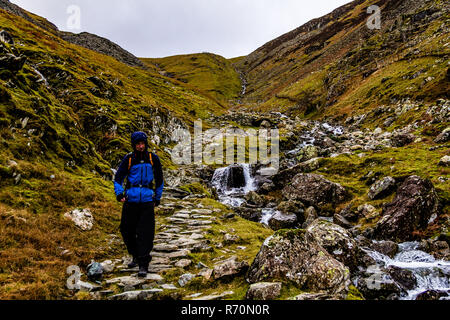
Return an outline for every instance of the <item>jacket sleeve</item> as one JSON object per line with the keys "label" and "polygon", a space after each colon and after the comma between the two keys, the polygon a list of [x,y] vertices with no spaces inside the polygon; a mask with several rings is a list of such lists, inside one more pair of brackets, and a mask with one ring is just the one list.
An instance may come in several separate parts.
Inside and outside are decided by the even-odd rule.
{"label": "jacket sleeve", "polygon": [[124,157],[115,175],[114,182],[114,186],[116,197],[124,192],[123,184],[125,179],[128,174],[128,165],[130,154],[129,154]]}
{"label": "jacket sleeve", "polygon": [[164,186],[164,182],[163,175],[162,166],[159,157],[155,154],[153,153],[152,155],[154,167],[153,167],[155,182],[155,200],[161,200],[162,195]]}

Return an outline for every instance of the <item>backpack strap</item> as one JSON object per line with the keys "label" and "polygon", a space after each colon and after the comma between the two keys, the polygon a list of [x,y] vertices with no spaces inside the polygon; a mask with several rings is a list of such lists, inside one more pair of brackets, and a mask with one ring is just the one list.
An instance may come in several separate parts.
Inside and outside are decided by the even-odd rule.
{"label": "backpack strap", "polygon": [[132,165],[132,161],[133,153],[128,154],[131,156],[129,158],[128,171],[130,171]]}
{"label": "backpack strap", "polygon": [[[132,153],[131,153],[129,158],[128,171],[131,169],[132,163]],[[152,154],[153,153],[149,152],[149,159],[152,166],[152,167],[154,166],[153,161]]]}
{"label": "backpack strap", "polygon": [[149,152],[149,156],[150,162],[153,168],[154,165],[153,164],[152,154],[153,153]]}

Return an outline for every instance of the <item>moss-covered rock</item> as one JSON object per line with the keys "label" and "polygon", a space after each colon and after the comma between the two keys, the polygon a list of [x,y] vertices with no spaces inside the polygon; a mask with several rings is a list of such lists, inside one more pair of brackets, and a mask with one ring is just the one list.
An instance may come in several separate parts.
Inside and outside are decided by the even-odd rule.
{"label": "moss-covered rock", "polygon": [[412,176],[407,178],[398,190],[396,195],[393,201],[385,206],[382,213],[383,217],[377,224],[374,231],[375,237],[379,239],[387,239],[392,240],[405,241],[414,239],[414,231],[424,230],[428,225],[433,216],[437,217],[441,213],[441,209],[438,196],[431,181],[416,176]]}
{"label": "moss-covered rock", "polygon": [[349,282],[349,271],[344,265],[330,256],[324,248],[320,246],[314,238],[304,230],[280,230],[272,236],[266,239],[260,251],[253,262],[247,275],[247,279],[251,283],[276,280],[289,281],[296,283],[299,287],[315,291],[322,290],[332,293],[341,293],[346,292]]}

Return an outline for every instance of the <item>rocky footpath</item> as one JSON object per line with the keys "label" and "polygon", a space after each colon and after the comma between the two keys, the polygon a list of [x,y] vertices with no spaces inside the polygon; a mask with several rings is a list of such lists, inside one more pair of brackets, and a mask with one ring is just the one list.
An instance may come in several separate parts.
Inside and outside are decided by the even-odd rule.
{"label": "rocky footpath", "polygon": [[[209,252],[213,250],[205,236],[212,225],[217,219],[213,214],[222,211],[218,209],[202,208],[191,200],[182,201],[172,198],[172,200],[164,200],[163,204],[157,210],[158,228],[155,238],[151,264],[149,266],[149,272],[146,278],[137,278],[138,268],[128,269],[127,265],[131,262],[131,256],[125,256],[121,259],[101,261],[102,271],[101,281],[96,284],[87,282],[82,284],[82,291],[90,292],[91,298],[96,299],[123,300],[137,300],[157,298],[159,296],[166,296],[177,299],[190,297],[182,297],[177,291],[185,286],[196,277],[212,277],[219,278],[228,272],[231,276],[234,272],[232,264],[228,271],[220,269],[220,265],[214,269],[210,269],[205,265],[199,262],[194,268],[197,274],[187,273],[182,274],[175,283],[168,282],[164,275],[168,271],[174,269],[183,270],[194,265],[190,256],[191,252]],[[195,297],[205,299],[213,299],[233,294],[229,292],[225,294],[221,292],[215,297],[205,296],[200,293]]]}
{"label": "rocky footpath", "polygon": [[[162,204],[157,210],[157,229],[149,272],[146,278],[137,278],[138,268],[129,269],[127,265],[131,262],[131,257],[126,255],[121,259],[111,259],[100,262],[94,262],[87,267],[78,284],[80,288],[71,292],[77,293],[77,297],[92,299],[126,300],[174,299],[197,300],[211,300],[224,299],[236,296],[236,291],[227,289],[227,284],[238,278],[244,277],[250,265],[242,257],[249,248],[240,244],[242,240],[234,229],[226,231],[227,221],[235,221],[235,215],[222,208],[218,208],[213,205],[203,205],[195,195],[181,200],[167,195]],[[211,238],[211,234],[215,234],[214,230],[217,226],[221,228],[216,238]],[[74,219],[74,223],[79,227],[86,224],[78,219]],[[261,290],[252,289],[253,294],[259,295]],[[76,216],[72,211],[67,217]]]}

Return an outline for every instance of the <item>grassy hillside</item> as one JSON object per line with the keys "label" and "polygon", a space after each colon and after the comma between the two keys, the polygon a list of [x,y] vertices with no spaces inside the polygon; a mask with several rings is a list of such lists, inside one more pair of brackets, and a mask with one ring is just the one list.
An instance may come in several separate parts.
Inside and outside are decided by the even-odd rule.
{"label": "grassy hillside", "polygon": [[[18,71],[3,64],[0,70],[0,206],[1,233],[0,242],[0,298],[55,298],[64,296],[65,268],[71,264],[86,265],[93,258],[100,259],[105,251],[120,258],[125,249],[114,242],[108,248],[108,239],[119,231],[120,205],[114,202],[111,168],[116,168],[122,157],[130,151],[129,136],[135,130],[145,130],[154,141],[157,134],[162,144],[167,142],[175,126],[189,127],[195,119],[221,114],[226,110],[213,100],[158,73],[128,66],[110,57],[67,42],[57,36],[17,16],[0,9],[0,26],[14,38],[14,45],[1,43],[0,52],[1,57],[9,55],[26,57],[26,62]],[[79,207],[92,209],[96,225],[91,232],[83,233],[63,217],[64,213]],[[173,167],[169,155],[155,142],[150,145],[160,156],[165,167]],[[62,255],[63,250],[69,250],[70,254]]]}
{"label": "grassy hillside", "polygon": [[159,69],[161,74],[170,77],[187,84],[212,97],[225,105],[237,99],[242,91],[241,81],[238,73],[233,66],[232,62],[218,55],[210,53],[181,55],[163,58],[153,59],[141,59],[149,66],[155,66]]}
{"label": "grassy hillside", "polygon": [[[419,101],[430,104],[441,98],[448,98],[449,87],[448,68],[447,62],[449,53],[448,40],[449,15],[448,6],[444,1],[387,1],[383,0],[373,1],[356,0],[321,18],[313,20],[305,25],[266,44],[239,62],[238,67],[245,74],[248,81],[248,88],[244,103],[256,110],[277,110],[297,115],[320,118],[331,117],[343,120],[347,116],[368,111],[382,104],[390,104],[407,99]],[[382,15],[382,30],[371,30],[365,25],[369,16],[365,10],[371,5],[379,5]]]}
{"label": "grassy hillside", "polygon": [[[143,130],[149,134],[151,148],[158,153],[166,169],[177,169],[166,150],[172,146],[171,135],[177,127],[191,128],[195,119],[217,119],[218,123],[204,123],[204,127],[229,123],[238,126],[243,119],[248,125],[262,123],[267,114],[256,115],[255,122],[245,118],[249,113],[226,114],[228,110],[259,111],[279,111],[293,117],[345,121],[353,116],[345,125],[355,130],[382,128],[388,132],[413,124],[409,130],[419,138],[407,146],[361,152],[357,145],[352,151],[337,157],[322,157],[315,172],[341,184],[350,191],[354,205],[370,203],[380,210],[384,202],[367,199],[367,175],[403,177],[413,174],[431,178],[442,200],[445,213],[439,223],[448,225],[449,190],[448,181],[449,168],[438,164],[441,158],[448,154],[448,142],[438,143],[432,142],[448,125],[448,106],[449,78],[449,7],[445,1],[381,0],[356,0],[323,17],[312,21],[268,43],[248,56],[229,59],[210,53],[182,55],[164,58],[141,58],[146,67],[134,67],[103,54],[63,40],[62,35],[49,21],[30,13],[26,19],[0,9],[0,27],[13,37],[14,44],[0,43],[0,299],[63,299],[80,298],[65,290],[66,266],[75,265],[85,268],[92,260],[119,259],[126,254],[119,232],[121,204],[117,203],[113,193],[113,170],[130,150],[129,138],[132,131]],[[210,198],[191,200],[193,208],[200,205],[213,209],[215,221],[206,237],[213,245],[223,242],[223,230],[234,230],[241,242],[227,245],[226,250],[190,254],[194,262],[215,263],[217,258],[238,253],[250,263],[271,230],[237,217],[230,219],[224,217],[231,211]],[[195,282],[183,290],[191,294],[202,288],[207,294],[220,289],[238,289],[232,297],[242,299],[248,286],[242,275],[232,283]],[[63,214],[77,208],[89,208],[95,217],[92,231],[80,231]],[[369,30],[365,25],[367,18],[366,8],[373,4],[380,5],[383,16],[382,30]],[[293,126],[280,127],[282,143],[297,145],[294,138],[302,133],[302,122],[296,120]],[[209,198],[211,194],[197,180],[179,188],[186,191],[198,191]],[[168,273],[171,281],[176,282],[181,273],[180,269]],[[177,210],[186,205],[170,199],[170,207]],[[162,211],[157,224],[170,222]],[[441,231],[435,226],[424,236],[431,236]],[[364,114],[365,123],[355,119]],[[247,246],[246,250],[238,249],[238,244]],[[291,296],[291,292],[284,292],[283,297]],[[374,221],[361,221],[369,226]],[[244,84],[247,92],[241,97]]]}

